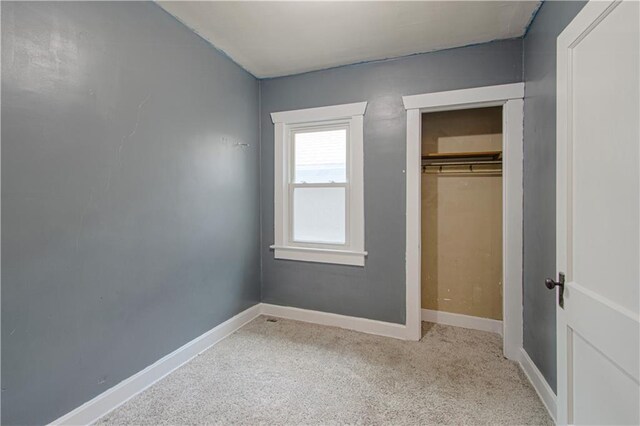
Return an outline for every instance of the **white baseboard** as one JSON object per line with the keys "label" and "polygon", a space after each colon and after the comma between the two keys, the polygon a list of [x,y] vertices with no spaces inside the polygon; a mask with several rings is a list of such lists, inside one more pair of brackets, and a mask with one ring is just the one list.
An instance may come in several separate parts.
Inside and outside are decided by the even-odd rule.
{"label": "white baseboard", "polygon": [[285,306],[262,303],[262,314],[277,317],[311,323],[328,326],[332,326],[355,331],[400,339],[409,340],[407,328],[404,324],[398,324],[363,318],[355,317]]}
{"label": "white baseboard", "polygon": [[[347,329],[365,333],[407,340],[411,340],[405,325],[285,306],[260,303],[238,314],[157,361],[151,365],[51,423],[51,425],[87,425],[92,423],[146,389],[195,357],[262,314],[270,316]],[[435,311],[422,310],[422,320],[457,326],[502,333],[502,322],[493,320]],[[525,350],[521,348],[520,366],[532,384],[554,421],[556,412],[556,396]]]}
{"label": "white baseboard", "polygon": [[157,361],[143,370],[128,378],[72,411],[52,422],[51,425],[86,425],[92,423],[146,389],[198,355],[237,330],[260,315],[261,311],[261,305],[257,304],[222,323]]}
{"label": "white baseboard", "polygon": [[255,305],[224,322],[172,352],[141,371],[123,381],[63,416],[54,421],[49,425],[87,425],[96,421],[163,378],[198,355],[262,314],[277,317],[329,326],[333,326],[366,333],[402,339],[406,339],[407,334],[405,325],[390,323],[367,319],[283,306],[260,303]]}
{"label": "white baseboard", "polygon": [[555,423],[556,419],[557,401],[556,395],[551,388],[542,374],[530,358],[525,350],[521,348],[521,354],[519,364],[522,369],[534,388]]}
{"label": "white baseboard", "polygon": [[498,320],[484,318],[471,316],[466,315],[426,309],[422,309],[422,321],[424,321],[446,325],[497,333],[503,336],[503,322]]}

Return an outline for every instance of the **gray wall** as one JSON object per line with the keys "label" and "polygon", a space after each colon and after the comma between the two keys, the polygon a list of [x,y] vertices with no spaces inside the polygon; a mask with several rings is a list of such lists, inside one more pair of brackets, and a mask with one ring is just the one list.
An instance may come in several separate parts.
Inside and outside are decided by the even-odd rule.
{"label": "gray wall", "polygon": [[[555,390],[555,310],[553,293],[543,289],[543,279],[555,273],[555,37],[584,5],[576,2],[545,2],[524,40],[524,71],[522,40],[512,40],[260,81],[260,90],[256,80],[156,6],[148,3],[2,3],[2,389],[2,424],[36,424],[51,421],[141,369],[200,334],[260,300],[260,260],[262,264],[262,301],[399,323],[405,323],[404,229],[405,225],[405,117],[401,95],[522,81],[523,72],[527,83],[525,104],[524,347]],[[367,263],[364,268],[275,260],[268,246],[273,243],[273,129],[269,112],[361,101],[369,101],[365,122],[365,207]],[[261,111],[261,165],[258,154],[258,105]],[[261,244],[259,219],[263,221]]]}
{"label": "gray wall", "polygon": [[[405,323],[405,207],[406,115],[400,96],[522,81],[522,40],[510,40],[413,56],[401,59],[345,67],[261,81],[261,169],[262,240],[261,245],[262,267],[262,300],[266,302],[398,323]],[[358,101],[369,101],[364,121],[365,248],[369,253],[365,268],[357,267],[275,260],[269,246],[274,243],[273,222],[273,126],[268,115],[272,112],[346,103]]]}
{"label": "gray wall", "polygon": [[[54,420],[220,323],[259,301],[258,81],[152,3],[106,2],[2,3],[2,424],[40,424]],[[239,142],[252,144],[246,149],[233,145]]]}
{"label": "gray wall", "polygon": [[546,289],[543,279],[555,276],[555,218],[556,100],[556,38],[583,6],[585,2],[545,1],[539,11],[524,40],[524,72],[526,84],[524,110],[524,301],[524,347],[553,389],[556,390],[556,364],[555,293]]}

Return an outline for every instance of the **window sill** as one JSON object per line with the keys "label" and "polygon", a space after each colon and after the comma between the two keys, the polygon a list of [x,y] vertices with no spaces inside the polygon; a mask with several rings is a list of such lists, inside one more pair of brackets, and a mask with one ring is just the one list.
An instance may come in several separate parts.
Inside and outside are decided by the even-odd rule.
{"label": "window sill", "polygon": [[274,250],[274,257],[277,259],[282,259],[311,262],[336,264],[360,266],[364,266],[367,253],[366,251],[360,252],[346,250],[328,249],[302,247],[284,246],[277,246],[273,245],[269,247]]}

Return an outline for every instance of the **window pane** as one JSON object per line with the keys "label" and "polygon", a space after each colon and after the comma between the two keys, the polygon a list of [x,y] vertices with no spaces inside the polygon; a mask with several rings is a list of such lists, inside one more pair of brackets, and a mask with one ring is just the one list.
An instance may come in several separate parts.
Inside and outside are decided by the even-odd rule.
{"label": "window pane", "polygon": [[308,132],[299,132],[294,134],[295,170],[295,182],[300,183],[304,182],[309,183],[346,182],[346,145],[347,133],[346,129],[335,129],[331,130]]}
{"label": "window pane", "polygon": [[345,223],[345,187],[319,188],[299,188],[294,188],[293,199],[293,240],[299,242],[313,242],[335,244],[345,244],[346,240]]}

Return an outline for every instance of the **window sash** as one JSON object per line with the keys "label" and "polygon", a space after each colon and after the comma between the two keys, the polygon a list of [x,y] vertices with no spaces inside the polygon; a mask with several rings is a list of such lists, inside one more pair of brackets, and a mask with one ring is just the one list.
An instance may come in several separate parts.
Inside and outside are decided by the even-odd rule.
{"label": "window sash", "polygon": [[296,169],[295,156],[295,135],[299,133],[310,133],[337,130],[345,130],[346,134],[345,147],[345,182],[348,183],[351,181],[350,171],[351,159],[350,132],[350,123],[343,121],[335,121],[315,125],[303,124],[290,127],[288,147],[289,153],[288,157],[289,159],[288,183],[292,183],[295,182],[295,173]]}
{"label": "window sash", "polygon": [[[351,193],[350,189],[351,183],[351,159],[350,122],[343,120],[334,120],[334,121],[315,124],[304,123],[290,126],[288,134],[288,156],[289,161],[287,185],[288,185],[286,205],[285,208],[288,214],[288,222],[287,227],[288,233],[287,244],[291,246],[318,248],[333,248],[343,250],[350,247],[352,239],[350,225],[350,214],[351,208],[350,203]],[[344,213],[345,221],[345,244],[335,243],[304,241],[298,241],[294,239],[294,192],[295,188],[322,188],[341,187],[345,189],[345,209]],[[345,182],[299,183],[295,183],[295,171],[296,167],[295,158],[295,135],[298,133],[309,133],[344,129],[346,132],[345,139]]]}
{"label": "window sash", "polygon": [[[298,183],[290,182],[288,185],[288,216],[289,220],[288,227],[288,244],[292,246],[343,249],[350,247],[351,243],[350,226],[350,183]],[[294,211],[294,194],[296,188],[344,188],[345,204],[345,209],[344,213],[345,221],[345,244],[334,243],[307,241],[299,241],[294,239],[295,214]]]}

